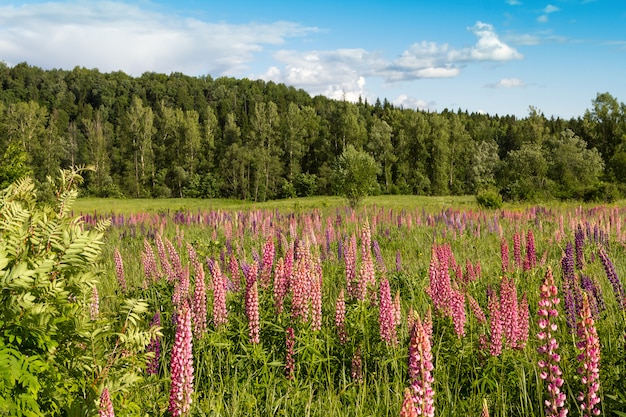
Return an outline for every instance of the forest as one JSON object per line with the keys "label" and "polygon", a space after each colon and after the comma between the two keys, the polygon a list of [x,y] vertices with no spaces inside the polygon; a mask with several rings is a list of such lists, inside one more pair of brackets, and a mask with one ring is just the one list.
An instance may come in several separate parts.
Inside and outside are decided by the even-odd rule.
{"label": "forest", "polygon": [[86,175],[83,195],[106,197],[150,198],[169,197],[228,198],[255,201],[304,196],[337,194],[334,178],[339,156],[350,148],[373,157],[378,169],[373,194],[468,195],[491,189],[510,201],[541,201],[551,199],[597,201],[612,201],[623,196],[626,189],[626,105],[607,92],[598,93],[582,116],[568,120],[545,116],[537,107],[529,106],[528,116],[470,113],[461,109],[430,112],[397,107],[385,99],[370,103],[363,99],[355,103],[333,100],[284,85],[257,80],[147,72],[136,78],[122,72],[102,73],[96,69],[46,70],[22,62],[12,67],[0,61],[0,190],[24,175],[31,175],[45,193],[47,177],[56,177],[60,168],[87,165],[95,169]]}

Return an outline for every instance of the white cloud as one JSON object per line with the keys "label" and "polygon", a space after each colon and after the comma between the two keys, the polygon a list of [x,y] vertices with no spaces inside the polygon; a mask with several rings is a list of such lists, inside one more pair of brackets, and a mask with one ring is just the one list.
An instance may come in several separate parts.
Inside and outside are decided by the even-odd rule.
{"label": "white cloud", "polygon": [[507,4],[514,6],[519,5],[523,4],[520,1],[516,0],[506,0]]}
{"label": "white cloud", "polygon": [[505,78],[495,83],[486,85],[486,87],[491,88],[519,88],[526,87],[526,85],[521,79],[515,78]]}
{"label": "white cloud", "polygon": [[395,106],[404,108],[404,109],[429,110],[436,110],[436,103],[433,101],[429,101],[429,102],[402,94],[392,101]]}
{"label": "white cloud", "polygon": [[110,1],[63,3],[53,2],[30,5],[0,7],[0,55],[9,65],[24,61],[44,67],[71,68],[78,65],[108,71],[121,70],[133,75],[138,75],[146,71],[165,72],[179,71],[189,74],[208,74],[233,75],[248,69],[248,65],[256,53],[262,52],[264,45],[281,45],[288,38],[308,35],[318,29],[287,22],[277,22],[266,24],[242,24],[212,23],[194,19],[162,14],[125,3]]}
{"label": "white cloud", "polygon": [[548,15],[555,12],[560,11],[560,8],[556,6],[549,4],[543,9],[543,14],[538,17],[537,20],[540,23],[546,23],[550,20]]}

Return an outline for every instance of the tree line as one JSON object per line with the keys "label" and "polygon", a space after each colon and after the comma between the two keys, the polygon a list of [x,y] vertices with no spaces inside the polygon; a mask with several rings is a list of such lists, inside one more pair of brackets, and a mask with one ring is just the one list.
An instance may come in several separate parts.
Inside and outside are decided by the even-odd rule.
{"label": "tree line", "polygon": [[0,188],[29,173],[42,186],[62,168],[79,165],[93,165],[94,171],[86,175],[84,192],[94,196],[235,198],[256,201],[297,196],[337,194],[337,169],[340,156],[349,150],[369,155],[377,164],[374,192],[386,194],[463,195],[493,189],[509,200],[574,199],[614,199],[626,185],[626,106],[608,93],[598,93],[582,116],[568,120],[546,116],[533,106],[525,118],[448,110],[429,112],[398,107],[385,100],[349,102],[310,95],[303,90],[272,82],[232,78],[192,77],[180,73],[164,74],[147,72],[136,78],[122,72],[102,73],[96,69],[46,70],[22,62],[12,67],[0,62]]}

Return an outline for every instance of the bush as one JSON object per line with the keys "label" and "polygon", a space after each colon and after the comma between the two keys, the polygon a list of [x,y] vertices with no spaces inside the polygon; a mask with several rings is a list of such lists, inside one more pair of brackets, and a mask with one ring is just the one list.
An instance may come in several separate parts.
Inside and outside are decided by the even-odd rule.
{"label": "bush", "polygon": [[583,195],[583,200],[586,202],[599,202],[612,203],[616,201],[622,197],[622,194],[620,190],[616,185],[612,183],[601,182],[585,189]]}
{"label": "bush", "polygon": [[502,197],[496,189],[490,188],[478,191],[476,198],[477,202],[481,207],[489,209],[498,209],[502,207],[503,202]]}

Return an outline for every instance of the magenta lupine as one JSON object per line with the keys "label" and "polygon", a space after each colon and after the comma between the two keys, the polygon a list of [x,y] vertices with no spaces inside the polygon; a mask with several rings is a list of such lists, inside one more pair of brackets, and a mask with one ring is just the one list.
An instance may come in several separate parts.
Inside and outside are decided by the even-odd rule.
{"label": "magenta lupine", "polygon": [[174,345],[172,349],[170,366],[171,384],[168,410],[172,416],[184,416],[189,412],[192,401],[192,397],[194,389],[194,371],[192,349],[191,313],[188,299],[186,297],[181,304],[178,314]]}
{"label": "magenta lupine", "polygon": [[431,351],[431,343],[428,335],[420,319],[419,315],[416,315],[409,342],[408,365],[409,378],[411,382],[410,386],[413,396],[413,402],[418,416],[424,416],[433,417],[435,412],[434,403],[434,391],[432,387],[434,380],[432,375],[433,367],[433,359]]}
{"label": "magenta lupine", "polygon": [[311,314],[311,331],[317,331],[321,330],[322,320],[322,291],[323,283],[322,268],[320,260],[318,258],[316,261],[310,262],[309,266],[310,270],[310,292]]}
{"label": "magenta lupine", "polygon": [[274,242],[273,237],[269,236],[266,241],[263,248],[262,263],[260,269],[260,275],[259,280],[262,288],[266,288],[270,285],[272,270],[274,262],[275,252],[275,246]]}
{"label": "magenta lupine", "polygon": [[535,243],[534,234],[532,230],[528,230],[527,234],[526,243],[526,249],[525,270],[529,270],[535,268],[537,264],[537,261]]}
{"label": "magenta lupine", "polygon": [[144,248],[141,255],[144,272],[147,281],[154,282],[158,279],[158,273],[156,261],[152,247],[146,238],[144,241]]}
{"label": "magenta lupine", "polygon": [[502,270],[503,273],[506,273],[510,271],[509,249],[508,243],[506,239],[502,238],[500,246]]}
{"label": "magenta lupine", "polygon": [[500,303],[497,295],[489,286],[487,290],[490,332],[490,352],[491,356],[499,356],[502,352],[502,344],[503,330]]}
{"label": "magenta lupine", "polygon": [[379,326],[381,339],[389,346],[395,346],[397,343],[397,339],[394,308],[391,295],[391,291],[389,282],[387,278],[383,278],[380,283],[379,314]]}
{"label": "magenta lupine", "polygon": [[429,267],[429,286],[426,290],[427,293],[431,298],[436,311],[443,312],[445,316],[450,312],[449,299],[451,291],[451,287],[450,276],[448,268],[448,260],[443,254],[439,247],[433,245],[431,252],[431,259]]}
{"label": "magenta lupine", "polygon": [[529,306],[526,293],[524,293],[521,299],[518,304],[517,333],[515,337],[516,339],[516,349],[523,349],[528,341],[529,335],[530,320],[529,315]]}
{"label": "magenta lupine", "polygon": [[248,308],[246,312],[248,318],[249,330],[250,342],[253,344],[260,344],[260,321],[259,310],[258,287],[256,279],[255,281],[251,286],[249,290],[247,298],[248,302],[247,304]]}
{"label": "magenta lupine", "polygon": [[558,315],[557,307],[560,302],[558,295],[558,289],[555,284],[551,268],[549,266],[540,289],[540,296],[538,314],[538,325],[540,330],[537,337],[541,345],[537,350],[540,356],[538,363],[540,370],[540,377],[547,385],[548,399],[544,401],[546,417],[565,417],[569,411],[565,406],[566,394],[560,390],[564,381],[562,377],[562,372],[559,366],[560,358],[558,351],[559,344],[554,336],[557,330],[557,326],[556,319]]}
{"label": "magenta lupine", "polygon": [[92,297],[90,305],[90,316],[91,320],[97,320],[99,315],[99,296],[98,292],[97,287],[95,284],[92,288]]}
{"label": "magenta lupine", "polygon": [[115,417],[113,406],[108,388],[106,386],[102,392],[100,397],[99,404],[99,417]]}
{"label": "magenta lupine", "polygon": [[501,320],[507,347],[511,348],[515,348],[519,331],[518,324],[518,308],[517,293],[514,279],[503,276],[500,285],[500,316]]}
{"label": "magenta lupine", "polygon": [[122,258],[118,248],[115,248],[114,253],[115,270],[118,284],[123,293],[126,293],[127,289],[127,286],[125,278],[125,272]]}
{"label": "magenta lupine", "polygon": [[205,279],[205,275],[203,267],[203,264],[194,258],[193,262],[195,282],[193,305],[193,333],[196,338],[200,339],[206,330],[207,314],[207,303]]}
{"label": "magenta lupine", "polygon": [[347,339],[347,335],[345,326],[346,310],[345,297],[344,293],[344,289],[342,288],[339,294],[336,302],[335,313],[335,323],[340,343],[342,345],[346,343]]}
{"label": "magenta lupine", "polygon": [[[161,349],[161,345],[160,340],[158,336],[154,336],[146,348],[147,352],[153,353],[153,355],[147,363],[146,366],[146,372],[150,375],[157,375],[159,368],[159,364]],[[149,327],[161,327],[160,312],[157,311],[154,315]]]}
{"label": "magenta lupine", "polygon": [[294,378],[295,365],[295,361],[294,357],[295,353],[295,337],[294,330],[291,326],[286,329],[286,349],[285,370],[286,378],[290,380]]}
{"label": "magenta lupine", "polygon": [[465,310],[465,298],[462,292],[456,289],[452,289],[449,297],[451,317],[452,317],[455,333],[461,339],[465,334],[466,313]]}
{"label": "magenta lupine", "polygon": [[220,328],[228,323],[228,313],[226,299],[226,281],[224,276],[222,273],[217,261],[212,269],[213,297],[213,322],[216,328]]}
{"label": "magenta lupine", "polygon": [[582,307],[580,313],[580,318],[577,324],[577,333],[578,339],[576,346],[579,351],[577,358],[580,364],[578,371],[581,377],[581,382],[584,388],[579,392],[577,396],[583,416],[596,416],[602,414],[599,407],[600,399],[598,393],[600,386],[599,369],[600,371],[600,343],[593,317],[592,317],[588,294],[583,292]]}

